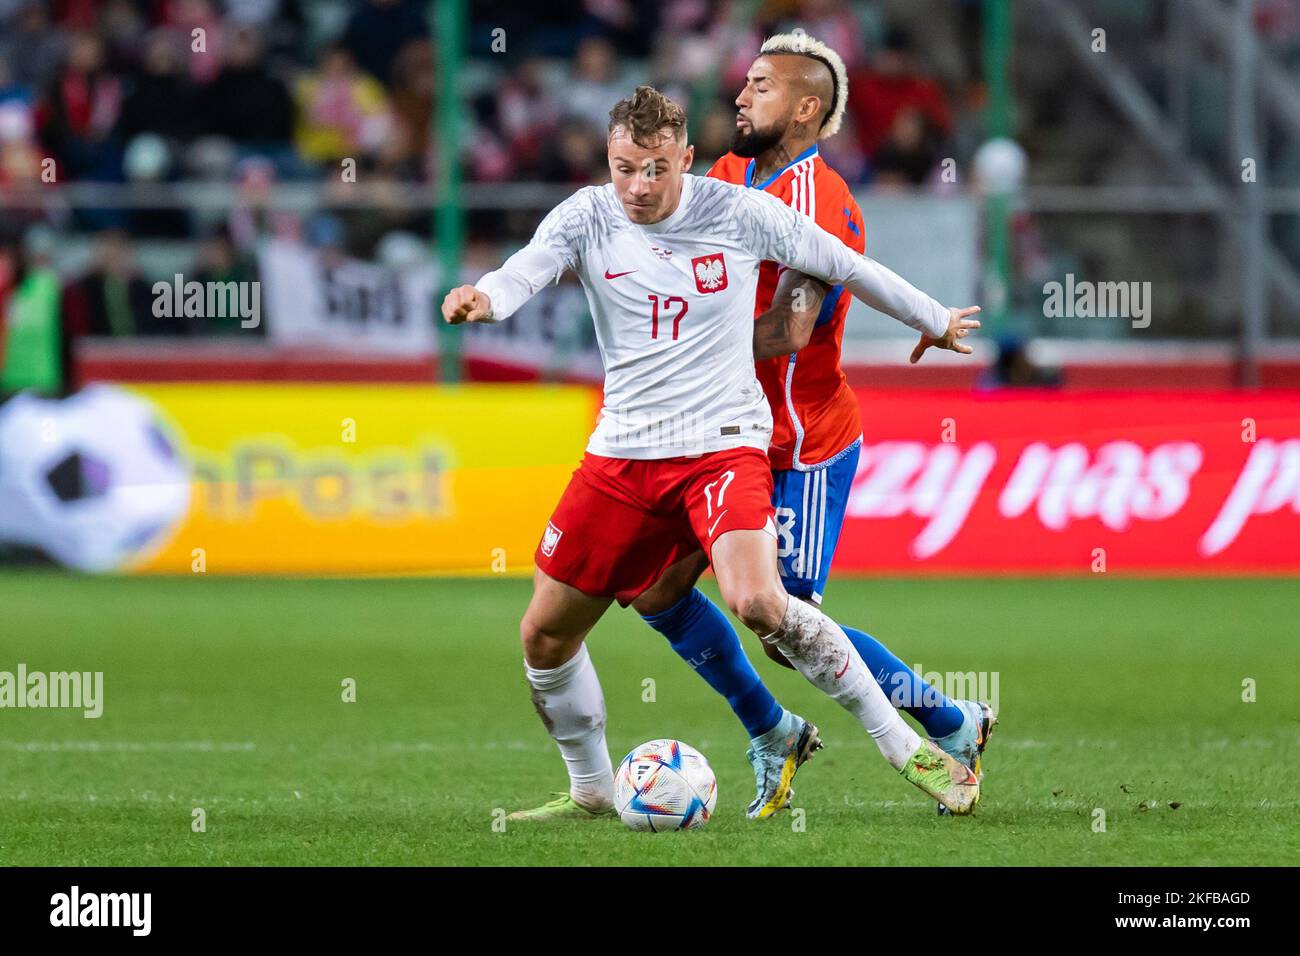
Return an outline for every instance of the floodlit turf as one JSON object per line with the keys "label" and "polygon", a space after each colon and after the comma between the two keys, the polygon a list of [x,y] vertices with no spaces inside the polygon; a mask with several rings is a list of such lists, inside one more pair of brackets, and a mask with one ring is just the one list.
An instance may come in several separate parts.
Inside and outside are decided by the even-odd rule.
{"label": "floodlit turf", "polygon": [[[1300,857],[1300,584],[1293,580],[1013,580],[833,581],[827,600],[832,615],[870,630],[926,670],[995,672],[1003,720],[988,753],[984,800],[972,819],[940,819],[926,800],[889,769],[854,722],[795,675],[768,663],[750,636],[745,644],[779,699],[820,723],[827,747],[798,775],[796,805],[805,812],[755,824],[743,818],[753,788],[743,733],[724,704],[632,612],[611,611],[590,642],[608,700],[610,745],[614,760],[643,740],[670,735],[702,749],[719,776],[716,816],[702,832],[661,835],[631,833],[615,820],[495,832],[494,814],[541,802],[564,784],[563,766],[527,701],[515,623],[529,592],[523,580],[380,580],[88,579],[41,571],[0,574],[0,669],[104,671],[105,713],[97,721],[58,711],[0,710],[0,862],[25,865],[288,864],[868,864],[1294,864]],[[1257,681],[1257,703],[1242,702],[1244,678]],[[341,700],[343,679],[356,680],[356,703]],[[206,813],[206,832],[191,831],[196,807]],[[1105,832],[1094,832],[1095,808],[1105,812]]]}

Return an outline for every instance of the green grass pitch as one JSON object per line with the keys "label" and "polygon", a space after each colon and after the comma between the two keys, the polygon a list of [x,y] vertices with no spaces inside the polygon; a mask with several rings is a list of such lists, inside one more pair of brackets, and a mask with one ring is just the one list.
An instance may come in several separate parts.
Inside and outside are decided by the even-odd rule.
{"label": "green grass pitch", "polygon": [[[832,581],[826,606],[833,616],[871,631],[925,670],[996,672],[1003,721],[988,750],[984,800],[972,819],[946,819],[888,768],[854,721],[793,674],[769,663],[748,634],[745,646],[779,699],[819,723],[827,747],[799,773],[795,803],[804,813],[751,824],[743,815],[753,789],[743,733],[724,703],[629,611],[611,610],[590,641],[608,702],[611,757],[653,737],[677,737],[703,750],[718,774],[720,795],[715,817],[701,832],[658,835],[632,833],[613,820],[540,829],[492,827],[498,811],[539,803],[564,785],[563,767],[527,700],[516,629],[530,586],[521,580],[387,580],[91,579],[35,570],[0,574],[0,669],[104,671],[104,715],[95,721],[69,711],[0,709],[0,863],[25,865],[428,864],[822,865],[1294,864],[1300,845],[1300,584],[1293,580],[967,579]],[[343,679],[356,680],[356,702],[342,701]],[[1256,702],[1241,700],[1246,678],[1256,681]],[[206,833],[191,829],[196,807],[206,814]],[[645,679],[654,679],[654,702],[644,701]]]}

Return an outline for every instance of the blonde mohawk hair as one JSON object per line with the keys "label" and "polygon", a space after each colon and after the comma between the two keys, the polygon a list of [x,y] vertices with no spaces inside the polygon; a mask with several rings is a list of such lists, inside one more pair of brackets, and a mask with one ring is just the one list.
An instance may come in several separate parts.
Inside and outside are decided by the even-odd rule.
{"label": "blonde mohawk hair", "polygon": [[827,138],[836,134],[840,128],[847,101],[848,81],[847,72],[842,59],[836,52],[824,43],[803,32],[794,32],[771,36],[764,41],[760,50],[760,54],[796,55],[805,56],[823,63],[832,74],[833,102],[823,121],[818,138]]}

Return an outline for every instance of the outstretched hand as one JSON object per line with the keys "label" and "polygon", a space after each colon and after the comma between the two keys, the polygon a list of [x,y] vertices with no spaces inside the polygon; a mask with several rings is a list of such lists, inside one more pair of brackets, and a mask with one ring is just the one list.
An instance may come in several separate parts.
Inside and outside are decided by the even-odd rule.
{"label": "outstretched hand", "polygon": [[966,337],[970,331],[981,327],[981,323],[977,320],[966,318],[980,311],[979,305],[962,309],[949,308],[949,325],[945,334],[937,338],[922,334],[920,340],[911,354],[910,363],[916,364],[928,348],[933,347],[950,350],[969,355],[973,351],[971,347],[960,340]]}

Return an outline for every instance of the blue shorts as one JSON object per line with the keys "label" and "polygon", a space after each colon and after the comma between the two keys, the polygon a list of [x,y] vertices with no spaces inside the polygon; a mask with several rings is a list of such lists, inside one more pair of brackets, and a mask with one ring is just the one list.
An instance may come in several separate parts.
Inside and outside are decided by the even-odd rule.
{"label": "blue shorts", "polygon": [[832,459],[830,463],[808,471],[785,470],[773,472],[773,503],[778,534],[778,561],[783,584],[790,595],[821,601],[845,515],[848,499],[859,461],[861,441],[859,440]]}

